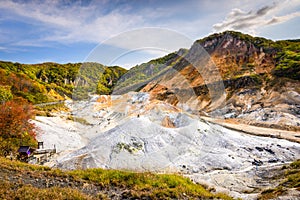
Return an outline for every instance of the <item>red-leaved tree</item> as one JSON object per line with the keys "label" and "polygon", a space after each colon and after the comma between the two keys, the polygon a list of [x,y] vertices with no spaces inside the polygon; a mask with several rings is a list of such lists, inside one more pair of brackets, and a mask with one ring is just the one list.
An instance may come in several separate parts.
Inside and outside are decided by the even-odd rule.
{"label": "red-leaved tree", "polygon": [[15,151],[19,145],[36,145],[35,138],[35,128],[34,124],[30,123],[30,119],[34,118],[34,112],[33,107],[24,100],[20,99],[15,100],[11,101],[4,102],[0,104],[0,144],[1,150],[0,154],[4,155],[11,151]]}

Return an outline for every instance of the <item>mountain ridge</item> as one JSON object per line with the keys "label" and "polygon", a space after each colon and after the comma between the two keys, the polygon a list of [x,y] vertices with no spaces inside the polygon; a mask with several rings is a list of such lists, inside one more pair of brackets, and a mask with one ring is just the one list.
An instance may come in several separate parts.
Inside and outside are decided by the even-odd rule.
{"label": "mountain ridge", "polygon": [[[215,34],[196,41],[188,51],[187,56],[182,59],[177,63],[173,67],[176,71],[168,76],[163,76],[159,79],[151,82],[142,89],[143,92],[150,92],[153,99],[158,99],[176,105],[179,103],[179,99],[185,96],[184,101],[191,105],[197,104],[195,111],[209,113],[214,117],[236,118],[247,123],[259,124],[262,126],[277,126],[284,129],[289,129],[296,130],[299,125],[299,113],[293,112],[299,108],[299,79],[300,69],[299,54],[300,44],[297,40],[292,42],[286,41],[278,41],[276,42],[262,38],[257,38],[237,32],[228,31],[219,34]],[[211,94],[212,90],[208,85],[222,81],[224,85],[223,89],[226,94],[226,99],[217,103],[213,101]],[[199,66],[193,66],[187,60],[199,59],[199,51],[203,51],[205,63]],[[267,117],[260,117],[262,115]]]}

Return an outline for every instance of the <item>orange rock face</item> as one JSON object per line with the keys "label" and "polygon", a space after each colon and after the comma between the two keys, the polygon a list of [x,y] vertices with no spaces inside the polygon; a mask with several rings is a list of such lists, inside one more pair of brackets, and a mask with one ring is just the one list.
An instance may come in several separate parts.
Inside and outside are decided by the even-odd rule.
{"label": "orange rock face", "polygon": [[176,128],[175,124],[174,123],[169,117],[170,116],[168,116],[164,117],[164,119],[162,121],[161,125],[168,128]]}

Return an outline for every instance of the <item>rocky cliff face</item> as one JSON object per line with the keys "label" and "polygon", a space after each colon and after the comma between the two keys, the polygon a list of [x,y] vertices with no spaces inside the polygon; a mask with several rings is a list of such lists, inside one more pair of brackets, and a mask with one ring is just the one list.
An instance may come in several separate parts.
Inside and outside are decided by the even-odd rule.
{"label": "rocky cliff face", "polygon": [[[216,117],[236,118],[244,122],[258,125],[289,129],[297,129],[300,123],[298,110],[300,101],[299,91],[300,81],[289,73],[281,72],[281,76],[276,75],[276,71],[285,69],[293,71],[293,74],[298,73],[300,64],[296,57],[300,46],[299,42],[290,43],[281,41],[277,42],[240,33],[231,31],[213,35],[196,41],[185,56],[169,69],[168,72],[154,80],[145,86],[142,91],[151,93],[151,98],[167,102],[196,112],[207,113]],[[291,60],[285,61],[286,54],[290,54],[290,51],[294,53],[291,64],[287,64]],[[285,65],[281,68],[283,62]]]}
{"label": "rocky cliff face", "polygon": [[227,31],[221,34],[212,35],[215,37],[204,38],[203,40],[197,41],[210,55],[216,65],[220,71],[223,78],[231,78],[236,75],[244,75],[254,73],[258,74],[263,73],[270,73],[275,66],[275,57],[278,50],[276,48],[264,45],[262,45],[264,42],[274,44],[274,42],[261,38],[252,38],[248,36],[246,38],[244,35],[234,32]]}

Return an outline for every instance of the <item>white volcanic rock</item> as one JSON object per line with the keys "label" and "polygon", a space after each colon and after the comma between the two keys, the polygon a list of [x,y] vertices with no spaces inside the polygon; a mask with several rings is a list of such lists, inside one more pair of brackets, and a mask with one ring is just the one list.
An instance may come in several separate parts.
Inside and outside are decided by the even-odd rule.
{"label": "white volcanic rock", "polygon": [[53,149],[55,145],[58,152],[69,150],[73,150],[84,147],[87,143],[87,140],[83,136],[82,130],[83,131],[85,127],[79,124],[79,123],[64,119],[60,117],[47,117],[37,116],[33,123],[38,127],[37,136],[37,141],[44,141],[44,149]]}
{"label": "white volcanic rock", "polygon": [[[192,114],[183,111],[177,107],[158,101],[149,101],[148,93],[129,93],[122,96],[109,96],[93,97],[93,100],[85,102],[68,102],[68,106],[73,108],[72,114],[76,117],[86,119],[90,125],[84,125],[59,118],[48,118],[38,117],[35,123],[44,131],[37,136],[51,146],[54,142],[61,152],[53,162],[58,167],[67,169],[90,168],[95,167],[141,171],[168,172],[179,172],[198,182],[212,184],[220,190],[231,190],[231,194],[241,198],[241,192],[250,190],[254,187],[261,187],[255,180],[257,168],[267,171],[268,167],[279,165],[300,158],[300,144],[281,139],[255,136],[228,129],[216,124],[210,123]],[[173,128],[161,126],[165,118],[174,124]],[[258,163],[259,166],[253,165]]]}
{"label": "white volcanic rock", "polygon": [[[88,120],[92,125],[87,128],[79,127],[77,131],[83,138],[87,138],[89,142],[84,147],[57,159],[57,164],[59,167],[72,169],[76,168],[97,167],[132,170],[139,171],[180,171],[186,173],[191,173],[207,171],[218,169],[240,170],[252,166],[254,159],[259,160],[266,164],[269,162],[286,162],[299,158],[300,152],[299,144],[278,139],[254,136],[227,129],[218,125],[209,123],[192,114],[181,111],[179,108],[157,101],[150,102],[148,93],[129,93],[122,96],[110,96],[93,97],[93,100],[89,102],[80,102],[72,105],[74,109],[73,114],[78,117],[82,117]],[[166,118],[175,125],[173,128],[161,126]]]}
{"label": "white volcanic rock", "polygon": [[[59,166],[63,168],[74,169],[71,163],[75,160],[83,169],[87,166],[142,171],[181,171],[187,173],[191,173],[209,171],[216,169],[239,170],[251,166],[254,159],[259,160],[266,164],[273,161],[280,162],[290,161],[300,157],[300,145],[288,141],[271,138],[252,136],[226,129],[220,126],[207,123],[191,118],[188,124],[182,127],[176,128],[166,128],[152,121],[146,116],[142,116],[138,118],[134,117],[130,118],[123,123],[110,130],[100,134],[91,140],[85,147],[66,156],[58,160]],[[185,114],[181,114],[176,120]]]}

